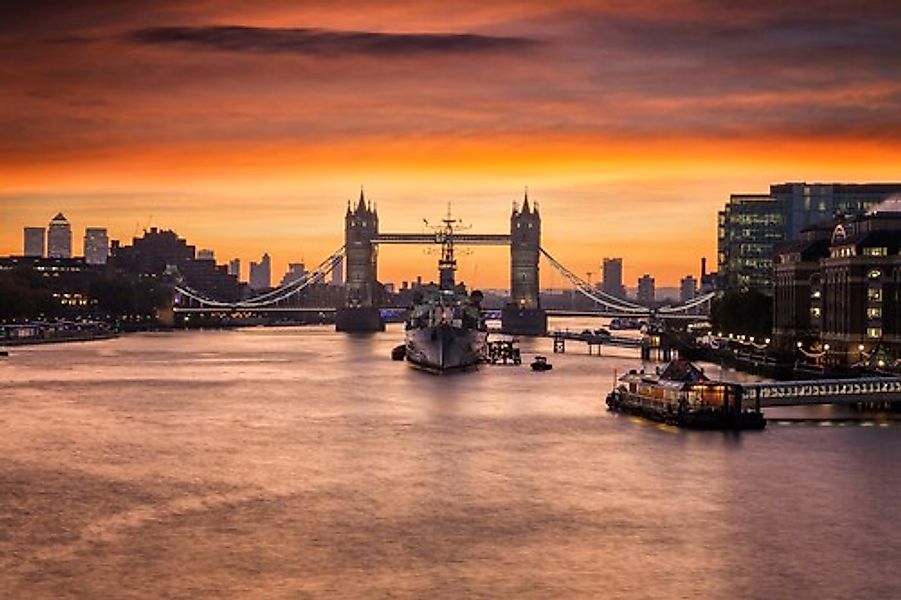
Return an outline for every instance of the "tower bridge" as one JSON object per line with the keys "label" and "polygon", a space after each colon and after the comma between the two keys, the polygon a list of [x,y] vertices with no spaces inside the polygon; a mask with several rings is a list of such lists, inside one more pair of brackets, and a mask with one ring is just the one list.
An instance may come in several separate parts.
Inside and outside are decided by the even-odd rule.
{"label": "tower bridge", "polygon": [[384,329],[384,320],[379,310],[383,303],[382,288],[378,281],[378,246],[408,244],[441,245],[446,235],[453,235],[453,245],[486,246],[510,246],[510,280],[511,300],[500,312],[504,332],[527,335],[544,335],[547,331],[547,311],[541,307],[539,288],[539,262],[542,257],[580,293],[593,301],[598,311],[579,311],[578,315],[615,316],[666,319],[704,319],[708,314],[713,293],[703,295],[681,305],[651,309],[605,293],[582,279],[557,260],[541,246],[541,216],[537,206],[525,195],[521,205],[514,205],[510,218],[510,233],[461,233],[444,230],[428,233],[381,232],[377,209],[366,200],[362,191],[355,206],[348,203],[345,215],[344,244],[304,277],[247,300],[229,303],[209,298],[183,285],[176,285],[174,313],[201,312],[227,314],[281,312],[293,310],[287,304],[303,294],[310,286],[321,282],[342,260],[346,260],[345,281],[345,303],[335,311],[336,328],[340,331],[376,331]]}

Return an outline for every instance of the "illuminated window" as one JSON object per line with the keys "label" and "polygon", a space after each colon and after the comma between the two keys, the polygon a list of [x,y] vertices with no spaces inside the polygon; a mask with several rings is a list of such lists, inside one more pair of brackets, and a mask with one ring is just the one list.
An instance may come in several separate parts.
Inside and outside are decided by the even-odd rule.
{"label": "illuminated window", "polygon": [[882,327],[868,327],[867,330],[867,338],[882,338]]}
{"label": "illuminated window", "polygon": [[881,278],[882,274],[881,270],[877,269],[872,269],[868,271],[867,275],[869,279],[876,279]]}
{"label": "illuminated window", "polygon": [[817,299],[821,298],[821,291],[819,290],[814,290],[811,295],[811,298],[816,299]]}
{"label": "illuminated window", "polygon": [[868,256],[888,256],[888,251],[887,247],[864,247],[863,250],[863,255]]}
{"label": "illuminated window", "polygon": [[882,302],[882,292],[881,288],[876,287],[872,287],[868,289],[868,300],[872,302]]}
{"label": "illuminated window", "polygon": [[873,319],[880,319],[882,315],[882,311],[881,307],[872,307],[867,309],[867,318],[872,320]]}
{"label": "illuminated window", "polygon": [[811,317],[814,318],[819,318],[821,315],[821,309],[818,307],[812,307],[810,310]]}

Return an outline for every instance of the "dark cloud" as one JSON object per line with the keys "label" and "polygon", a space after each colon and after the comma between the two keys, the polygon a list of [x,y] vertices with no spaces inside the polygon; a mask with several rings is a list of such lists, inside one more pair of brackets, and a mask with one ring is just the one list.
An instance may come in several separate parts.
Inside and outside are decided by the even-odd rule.
{"label": "dark cloud", "polygon": [[320,56],[358,54],[384,55],[477,53],[521,50],[536,45],[536,41],[527,38],[491,36],[465,33],[390,33],[359,31],[345,31],[315,28],[268,28],[241,26],[203,26],[199,27],[153,27],[134,30],[126,38],[135,43],[155,45],[173,45],[234,52],[308,54]]}

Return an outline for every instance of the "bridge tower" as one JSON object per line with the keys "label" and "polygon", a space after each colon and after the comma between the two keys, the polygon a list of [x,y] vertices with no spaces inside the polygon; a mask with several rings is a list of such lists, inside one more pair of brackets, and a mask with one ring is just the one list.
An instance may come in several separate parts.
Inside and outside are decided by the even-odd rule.
{"label": "bridge tower", "polygon": [[341,331],[377,331],[384,330],[384,323],[380,317],[377,302],[379,295],[377,277],[377,247],[372,241],[378,237],[379,224],[377,211],[366,202],[362,188],[357,206],[352,210],[349,202],[345,217],[346,289],[345,306],[337,310],[336,317],[336,330]]}
{"label": "bridge tower", "polygon": [[502,325],[505,332],[527,335],[544,335],[547,331],[547,313],[540,307],[539,286],[539,264],[541,241],[541,219],[537,205],[530,207],[527,191],[522,204],[519,209],[514,205],[510,220],[511,276],[511,303],[505,306],[502,312]]}

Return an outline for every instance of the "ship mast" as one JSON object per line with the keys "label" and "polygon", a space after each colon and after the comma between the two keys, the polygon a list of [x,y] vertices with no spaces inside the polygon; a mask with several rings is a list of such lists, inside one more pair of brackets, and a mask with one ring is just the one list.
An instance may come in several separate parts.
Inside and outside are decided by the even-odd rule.
{"label": "ship mast", "polygon": [[455,286],[455,273],[457,266],[454,251],[454,229],[458,222],[451,216],[451,206],[448,202],[448,208],[446,217],[442,220],[443,225],[440,232],[441,246],[441,256],[439,260],[439,279],[440,289],[445,290],[452,290]]}

